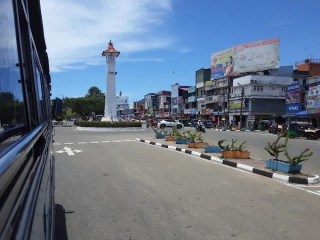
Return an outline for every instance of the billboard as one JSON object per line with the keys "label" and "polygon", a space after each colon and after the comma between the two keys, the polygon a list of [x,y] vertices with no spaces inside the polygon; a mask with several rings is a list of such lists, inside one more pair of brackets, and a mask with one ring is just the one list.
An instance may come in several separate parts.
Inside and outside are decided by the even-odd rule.
{"label": "billboard", "polygon": [[315,85],[317,86],[310,86],[309,88],[307,102],[307,111],[309,114],[316,113],[320,113],[320,85]]}
{"label": "billboard", "polygon": [[233,56],[233,52],[232,48],[230,48],[218,52],[211,55],[211,78],[214,79],[219,78],[225,76],[229,76],[233,74],[233,60],[232,62]]}
{"label": "billboard", "polygon": [[239,73],[260,71],[279,68],[280,64],[279,59],[279,38],[265,40],[249,43],[238,45],[228,49],[220,51],[211,55],[211,78],[216,79],[225,76],[235,76]]}

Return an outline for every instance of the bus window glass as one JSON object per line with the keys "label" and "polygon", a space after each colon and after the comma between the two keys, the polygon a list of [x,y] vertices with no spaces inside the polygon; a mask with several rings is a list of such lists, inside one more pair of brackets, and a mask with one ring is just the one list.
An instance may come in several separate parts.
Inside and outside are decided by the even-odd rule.
{"label": "bus window glass", "polygon": [[26,118],[23,94],[19,67],[18,63],[19,63],[17,51],[18,51],[17,46],[12,4],[12,0],[6,0],[1,4],[0,17],[0,31],[2,36],[0,40],[0,151],[5,147],[22,136],[26,126]]}

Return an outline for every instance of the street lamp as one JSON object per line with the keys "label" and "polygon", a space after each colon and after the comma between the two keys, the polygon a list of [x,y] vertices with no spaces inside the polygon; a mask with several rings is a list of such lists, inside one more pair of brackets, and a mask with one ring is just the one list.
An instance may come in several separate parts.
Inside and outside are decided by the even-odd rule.
{"label": "street lamp", "polygon": [[238,84],[241,88],[241,98],[240,113],[240,131],[242,127],[242,119],[243,105],[244,92],[244,88],[239,82]]}

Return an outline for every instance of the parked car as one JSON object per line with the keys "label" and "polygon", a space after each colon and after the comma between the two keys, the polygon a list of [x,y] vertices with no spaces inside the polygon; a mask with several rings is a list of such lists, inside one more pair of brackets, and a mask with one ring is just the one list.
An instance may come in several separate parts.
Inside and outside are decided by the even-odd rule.
{"label": "parked car", "polygon": [[184,125],[178,121],[173,120],[169,119],[164,119],[158,122],[158,127],[164,129],[162,128],[169,127],[177,127],[175,128],[180,129],[184,127]]}

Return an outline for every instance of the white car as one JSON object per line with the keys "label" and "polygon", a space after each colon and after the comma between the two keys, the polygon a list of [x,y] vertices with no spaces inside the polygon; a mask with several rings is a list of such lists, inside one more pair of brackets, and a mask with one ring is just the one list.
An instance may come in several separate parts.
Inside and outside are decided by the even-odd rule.
{"label": "white car", "polygon": [[169,119],[164,119],[158,122],[158,127],[162,129],[166,127],[177,127],[175,128],[180,129],[184,127],[184,125],[178,121],[173,120]]}

